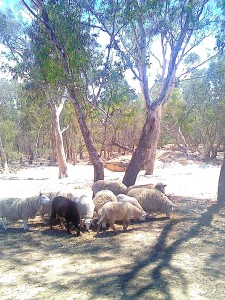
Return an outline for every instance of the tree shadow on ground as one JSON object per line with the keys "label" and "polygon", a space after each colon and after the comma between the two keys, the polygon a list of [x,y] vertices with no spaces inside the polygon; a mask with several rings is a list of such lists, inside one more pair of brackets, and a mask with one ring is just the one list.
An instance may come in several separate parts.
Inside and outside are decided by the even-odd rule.
{"label": "tree shadow on ground", "polygon": [[[212,221],[213,215],[218,213],[221,208],[218,204],[210,206],[207,211],[200,216],[202,217],[198,220],[197,224],[184,233],[180,238],[176,239],[173,243],[166,247],[166,242],[168,234],[179,221],[167,224],[164,228],[156,244],[152,250],[150,255],[143,260],[139,262],[133,266],[132,271],[121,275],[120,278],[121,282],[123,282],[123,289],[125,290],[130,280],[132,280],[137,275],[140,270],[150,264],[157,263],[153,268],[149,275],[152,279],[153,283],[151,284],[146,283],[145,287],[139,288],[130,296],[135,299],[137,299],[143,295],[147,289],[154,288],[154,283],[156,281],[160,287],[167,300],[172,299],[166,282],[161,275],[162,271],[167,268],[171,270],[171,266],[170,263],[172,259],[172,255],[176,252],[180,245],[199,235],[201,230],[203,226],[210,226]],[[183,294],[186,294],[187,285],[184,277],[183,280]],[[178,274],[178,276],[182,277],[182,272],[177,268],[172,269],[174,273]]]}
{"label": "tree shadow on ground", "polygon": [[[170,243],[168,243],[169,234],[173,231],[180,222],[180,220],[175,220],[165,225],[154,247],[145,252],[142,257],[138,257],[133,265],[128,267],[128,271],[121,271],[119,275],[113,274],[99,276],[98,279],[99,284],[93,289],[93,296],[101,294],[104,295],[112,293],[115,293],[115,288],[118,287],[122,294],[121,299],[160,299],[172,300],[173,298],[169,288],[170,282],[166,278],[165,274],[167,270],[170,275],[168,276],[173,276],[181,281],[182,294],[188,299],[188,282],[183,274],[183,270],[171,264],[173,255],[180,251],[178,250],[182,245],[200,235],[203,228],[212,226],[211,225],[214,215],[219,213],[221,206],[217,204],[214,204],[207,209],[199,218],[188,217],[184,218],[183,221],[195,223],[194,225],[185,229],[182,235],[181,235]],[[155,291],[158,296],[148,298],[149,291]],[[85,281],[85,285],[90,285],[91,283],[89,279]]]}

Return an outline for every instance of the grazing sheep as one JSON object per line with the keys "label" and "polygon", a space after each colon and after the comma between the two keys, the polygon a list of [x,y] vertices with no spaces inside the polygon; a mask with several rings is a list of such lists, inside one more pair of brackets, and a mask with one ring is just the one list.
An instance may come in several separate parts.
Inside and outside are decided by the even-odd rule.
{"label": "grazing sheep", "polygon": [[40,209],[38,213],[41,217],[43,225],[44,224],[46,224],[46,222],[44,216],[46,215],[50,216],[51,214],[52,204],[52,200],[57,196],[63,196],[68,198],[72,200],[74,196],[73,196],[72,192],[66,191],[57,191],[45,192],[44,195],[48,197],[50,200],[50,202],[48,203],[42,203]]}
{"label": "grazing sheep", "polygon": [[50,220],[50,227],[52,230],[52,222],[57,216],[60,220],[62,218],[66,220],[67,233],[70,234],[69,223],[71,222],[74,226],[78,237],[80,234],[80,215],[77,204],[71,200],[65,197],[61,196],[58,196],[53,199],[52,204],[52,210]]}
{"label": "grazing sheep", "polygon": [[97,234],[99,233],[101,226],[102,223],[107,221],[108,220],[110,225],[114,232],[116,232],[116,229],[114,224],[116,220],[119,221],[123,221],[123,227],[124,231],[125,231],[130,223],[130,219],[133,217],[142,220],[144,220],[146,214],[141,210],[132,204],[128,202],[108,202],[103,205],[101,213],[101,216],[97,224],[98,224],[97,230]]}
{"label": "grazing sheep", "polygon": [[119,194],[117,196],[117,201],[120,202],[128,202],[132,204],[141,210],[144,211],[142,207],[139,203],[136,198],[128,196],[129,195]]}
{"label": "grazing sheep", "polygon": [[84,218],[84,223],[86,227],[86,230],[89,231],[92,221],[94,213],[94,209],[95,207],[93,199],[91,198],[91,194],[90,196],[86,195],[80,195],[82,196],[72,199],[72,201],[73,201],[77,204],[81,218]]}
{"label": "grazing sheep", "polygon": [[[94,211],[94,205],[92,197],[91,192],[82,190],[76,190],[64,188],[62,192],[62,190],[57,192],[49,192],[45,193],[51,200],[51,201],[57,196],[62,196],[67,198],[71,200],[77,204],[81,218],[84,219],[84,223],[87,231],[89,231],[92,222]],[[52,207],[51,203],[46,205],[42,205],[41,208],[39,212],[42,219],[42,222],[45,223],[44,215],[51,215],[51,207]]]}
{"label": "grazing sheep", "polygon": [[165,194],[165,190],[166,184],[162,183],[163,182],[159,182],[154,185],[154,184],[135,185],[133,185],[127,188],[127,193],[131,190],[136,188],[140,188],[155,189],[160,191],[164,194]]}
{"label": "grazing sheep", "polygon": [[123,183],[118,181],[114,181],[98,180],[93,184],[92,189],[94,195],[95,197],[96,193],[102,190],[108,190],[112,191],[115,195],[122,194],[126,194],[127,192],[127,188]]}
{"label": "grazing sheep", "polygon": [[[104,204],[108,202],[117,202],[117,198],[113,192],[109,190],[100,190],[102,191],[97,192],[93,200],[95,206],[94,210],[98,215],[99,216],[101,212],[101,210]],[[102,227],[105,228],[106,228],[106,222],[103,222]]]}
{"label": "grazing sheep", "polygon": [[[52,201],[54,198],[55,197],[60,193],[58,192],[50,192],[43,194],[50,199],[50,202],[42,203],[40,209],[38,213],[41,217],[42,223],[45,224],[46,224],[46,221],[44,217],[46,215],[50,216],[51,214]],[[44,195],[41,193],[40,193],[40,194]]]}
{"label": "grazing sheep", "polygon": [[146,213],[154,213],[158,212],[165,213],[167,217],[170,217],[170,215],[173,209],[173,204],[168,198],[168,197],[161,192],[155,189],[137,188],[128,192],[128,195],[136,198]]}
{"label": "grazing sheep", "polygon": [[94,198],[93,199],[93,203],[94,201],[95,209],[94,207],[95,212],[97,212],[102,208],[105,203],[110,201],[113,202],[117,202],[117,198],[113,192],[109,190],[102,190],[98,192],[97,192]]}
{"label": "grazing sheep", "polygon": [[34,219],[36,216],[40,208],[43,203],[49,203],[50,199],[44,195],[41,194],[37,197],[32,197],[21,199],[16,198],[12,199],[4,199],[0,201],[0,216],[2,219],[2,224],[5,230],[7,229],[7,228],[4,221],[5,217],[9,222],[14,222],[21,219],[23,220],[23,226],[24,230],[28,230],[28,224],[27,226],[28,220],[29,218]]}

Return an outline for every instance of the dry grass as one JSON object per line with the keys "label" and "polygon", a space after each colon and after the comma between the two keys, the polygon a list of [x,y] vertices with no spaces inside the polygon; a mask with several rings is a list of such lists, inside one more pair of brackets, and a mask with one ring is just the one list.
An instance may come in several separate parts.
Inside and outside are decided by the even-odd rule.
{"label": "dry grass", "polygon": [[179,299],[220,300],[224,298],[225,263],[224,256],[225,234],[224,210],[212,205],[210,199],[199,199],[172,196],[171,199],[176,205],[174,212],[169,220],[160,215],[155,218],[149,218],[143,223],[132,223],[125,234],[122,230],[122,225],[116,224],[120,230],[118,234],[114,234],[111,230],[102,231],[97,238],[95,229],[89,233],[84,233],[79,237],[69,235],[57,225],[52,231],[46,226],[41,225],[39,217],[31,221],[29,232],[22,232],[21,223],[16,223],[6,232],[0,231],[1,254],[0,267],[0,300],[22,299],[85,299],[154,299]]}

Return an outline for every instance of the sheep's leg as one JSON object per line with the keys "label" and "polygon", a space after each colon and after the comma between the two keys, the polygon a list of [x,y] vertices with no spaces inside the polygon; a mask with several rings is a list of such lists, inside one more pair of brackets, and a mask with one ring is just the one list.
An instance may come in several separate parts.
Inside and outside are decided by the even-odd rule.
{"label": "sheep's leg", "polygon": [[52,225],[53,219],[56,219],[56,213],[53,209],[50,216],[50,229],[52,229]]}
{"label": "sheep's leg", "polygon": [[77,234],[78,237],[80,234],[80,229],[79,225],[75,225],[75,230]]}
{"label": "sheep's leg", "polygon": [[5,230],[7,230],[7,226],[5,224],[4,217],[2,217],[2,225]]}
{"label": "sheep's leg", "polygon": [[50,229],[52,229],[52,225],[53,217],[51,214],[50,219]]}
{"label": "sheep's leg", "polygon": [[129,226],[130,222],[130,220],[128,220],[124,219],[123,222],[123,230],[126,231],[128,226]]}
{"label": "sheep's leg", "polygon": [[44,215],[41,215],[42,224],[44,224],[45,226],[46,222],[44,218]]}
{"label": "sheep's leg", "polygon": [[129,220],[125,220],[124,218],[123,223],[123,230],[126,231],[129,224]]}
{"label": "sheep's leg", "polygon": [[23,223],[23,227],[24,231],[28,230],[28,223],[27,225],[28,221],[29,220],[24,220]]}
{"label": "sheep's leg", "polygon": [[66,221],[66,226],[68,235],[69,234],[71,234],[69,227],[69,221]]}
{"label": "sheep's leg", "polygon": [[126,220],[124,218],[123,223],[123,230],[126,231]]}
{"label": "sheep's leg", "polygon": [[62,220],[64,220],[59,217],[56,218],[59,220],[59,221],[61,229],[63,229]]}
{"label": "sheep's leg", "polygon": [[106,218],[104,216],[100,216],[102,217],[98,220],[97,225],[98,223],[97,230],[97,235],[99,233],[101,226],[103,223],[106,223]]}
{"label": "sheep's leg", "polygon": [[97,229],[97,233],[98,235],[101,227],[102,222],[100,221],[101,219],[96,223],[98,224]]}
{"label": "sheep's leg", "polygon": [[106,221],[105,221],[103,222],[102,223],[102,228],[106,228]]}

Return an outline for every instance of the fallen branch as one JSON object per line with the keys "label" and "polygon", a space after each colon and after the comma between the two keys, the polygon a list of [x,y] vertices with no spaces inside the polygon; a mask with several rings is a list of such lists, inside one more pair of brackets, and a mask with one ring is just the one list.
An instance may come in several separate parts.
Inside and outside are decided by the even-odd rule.
{"label": "fallen branch", "polygon": [[112,145],[118,146],[118,147],[122,149],[130,152],[133,153],[134,149],[127,146],[122,145],[115,141],[112,141]]}

